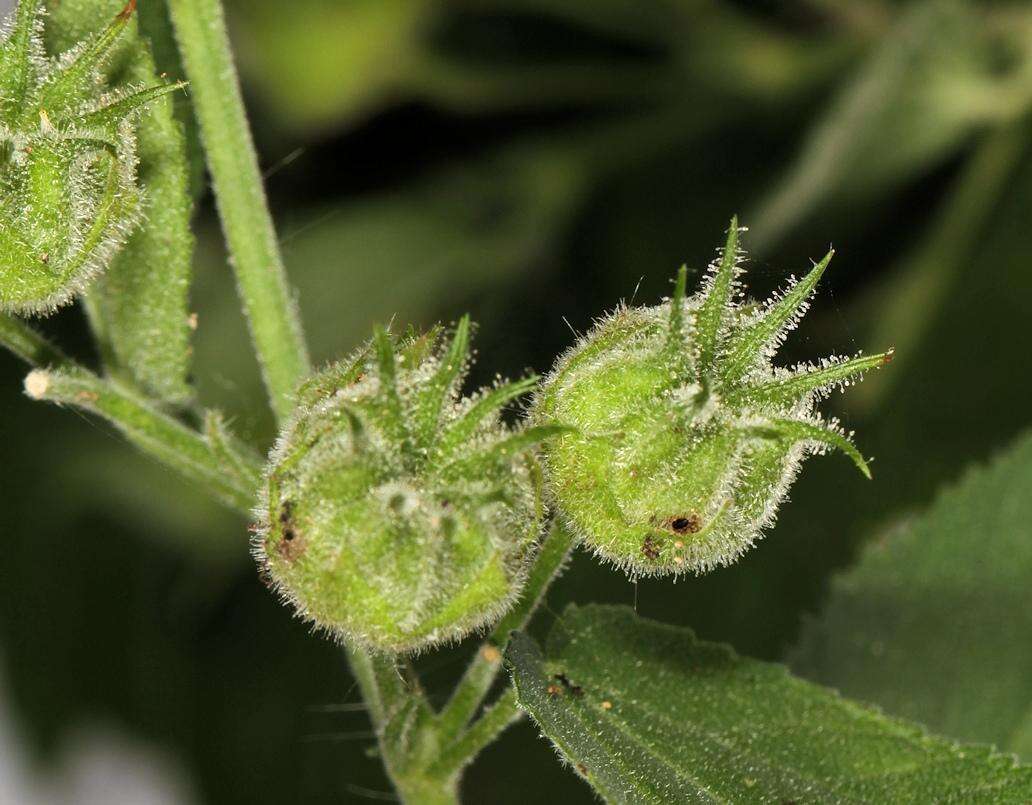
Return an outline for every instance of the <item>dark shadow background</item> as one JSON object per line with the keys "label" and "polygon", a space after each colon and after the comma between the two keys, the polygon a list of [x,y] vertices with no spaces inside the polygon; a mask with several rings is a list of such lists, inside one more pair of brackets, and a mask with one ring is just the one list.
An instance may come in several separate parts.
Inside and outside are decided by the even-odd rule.
{"label": "dark shadow background", "polygon": [[[765,295],[834,246],[838,252],[813,311],[783,351],[784,362],[896,345],[899,360],[848,395],[828,402],[875,461],[875,480],[865,482],[840,455],[810,461],[772,533],[737,565],[700,579],[631,583],[582,554],[555,587],[539,627],[569,600],[635,603],[641,614],[686,625],[753,656],[780,660],[796,638],[802,614],[818,610],[830,574],[848,564],[862,542],[901,515],[923,505],[941,484],[1008,442],[1029,421],[1029,324],[1032,320],[1032,166],[1026,145],[1028,10],[1018,3],[672,0],[233,0],[227,4],[269,192],[315,356],[321,363],[352,349],[378,320],[425,325],[471,312],[478,323],[476,380],[548,369],[557,354],[620,298],[657,301],[682,261],[697,274],[711,258],[733,212],[748,226],[752,292]],[[0,652],[10,708],[33,755],[45,764],[76,724],[111,723],[176,757],[204,802],[361,802],[387,791],[363,713],[339,706],[359,701],[340,650],[310,633],[261,586],[248,555],[246,524],[121,443],[104,425],[21,397],[22,365],[0,355],[2,554],[0,561]],[[199,175],[196,370],[200,402],[229,411],[237,428],[267,446],[273,433],[219,238],[212,200]],[[555,762],[552,749],[524,722],[476,761],[464,783],[470,803],[591,802],[591,792]],[[46,325],[69,349],[93,362],[81,314],[71,310]],[[429,690],[443,698],[467,648],[424,658]],[[170,73],[179,70],[167,48],[159,54]]]}

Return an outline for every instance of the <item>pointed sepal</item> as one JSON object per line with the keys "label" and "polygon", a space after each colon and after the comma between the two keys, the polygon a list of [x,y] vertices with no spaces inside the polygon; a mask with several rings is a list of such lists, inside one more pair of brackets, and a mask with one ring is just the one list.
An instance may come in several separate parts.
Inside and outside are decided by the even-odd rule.
{"label": "pointed sepal", "polygon": [[712,373],[720,342],[732,306],[739,255],[739,229],[737,217],[732,217],[728,231],[726,242],[719,262],[707,285],[702,303],[696,314],[694,334],[700,378],[706,378]]}
{"label": "pointed sepal", "polygon": [[816,367],[800,369],[768,381],[742,387],[736,394],[737,401],[746,404],[780,407],[790,406],[803,401],[811,395],[828,395],[836,388],[843,387],[854,381],[870,370],[879,368],[892,361],[893,351],[868,356],[859,355],[853,358],[844,360],[826,360]]}
{"label": "pointed sepal", "polygon": [[826,256],[802,279],[792,284],[784,294],[767,308],[755,322],[744,326],[733,335],[728,344],[722,370],[726,382],[740,382],[748,371],[764,361],[781,343],[786,333],[793,328],[807,311],[809,300],[814,293],[816,286],[829,264],[835,252],[831,249]]}
{"label": "pointed sepal", "polygon": [[449,345],[440,358],[437,368],[418,392],[414,408],[414,424],[413,428],[418,444],[425,449],[429,449],[439,428],[443,407],[456,395],[458,382],[465,374],[470,353],[470,319],[467,314],[459,320]]}
{"label": "pointed sepal", "polygon": [[[58,60],[58,67],[47,77],[34,100],[35,107],[45,110],[56,120],[67,115],[71,115],[83,105],[84,100],[94,93],[102,70],[127,26],[135,7],[135,0],[130,0],[126,7],[114,17],[104,29]],[[32,115],[32,108],[26,108],[22,115]]]}
{"label": "pointed sepal", "polygon": [[517,399],[531,392],[536,388],[539,378],[534,375],[520,380],[503,384],[484,392],[469,405],[468,409],[446,427],[442,431],[437,447],[438,453],[442,461],[451,458],[455,452],[472,439],[485,422],[505,406]]}
{"label": "pointed sepal", "polygon": [[770,438],[787,441],[792,444],[806,443],[823,448],[831,448],[841,451],[851,459],[861,473],[868,479],[872,477],[869,465],[852,441],[832,426],[805,421],[790,419],[775,419],[764,423],[747,427],[742,430],[751,437]]}
{"label": "pointed sepal", "polygon": [[41,15],[41,0],[19,0],[12,24],[0,48],[0,122],[10,125],[20,114],[30,90],[37,82],[36,65],[41,56],[42,48],[40,43]]}
{"label": "pointed sepal", "polygon": [[163,84],[124,94],[91,111],[86,111],[70,118],[70,122],[76,126],[87,130],[99,128],[111,135],[116,135],[119,124],[136,114],[158,99],[188,86],[187,82],[179,81],[167,84]]}

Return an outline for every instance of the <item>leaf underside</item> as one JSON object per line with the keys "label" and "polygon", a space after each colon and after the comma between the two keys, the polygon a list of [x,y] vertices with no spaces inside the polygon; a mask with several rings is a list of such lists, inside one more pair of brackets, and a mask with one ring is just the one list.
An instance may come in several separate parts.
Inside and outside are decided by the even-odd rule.
{"label": "leaf underside", "polygon": [[741,658],[726,646],[698,641],[690,631],[639,618],[627,607],[594,606],[570,607],[553,628],[545,655],[526,634],[515,633],[506,654],[521,703],[568,761],[607,801],[621,803],[717,802],[1026,802],[1032,799],[1032,769],[987,748],[954,744],[790,675],[785,667]]}

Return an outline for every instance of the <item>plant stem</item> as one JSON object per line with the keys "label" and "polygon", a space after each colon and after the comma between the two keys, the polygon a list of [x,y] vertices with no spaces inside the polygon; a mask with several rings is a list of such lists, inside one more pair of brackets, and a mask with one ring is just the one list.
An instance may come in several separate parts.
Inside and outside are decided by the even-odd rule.
{"label": "plant stem", "polygon": [[529,574],[522,599],[501,621],[473,658],[449,701],[438,715],[438,726],[447,741],[456,738],[466,730],[466,726],[479,708],[489,692],[501,667],[502,654],[512,631],[523,628],[537,609],[548,587],[562,569],[573,546],[574,537],[567,528],[556,520],[542,545]]}
{"label": "plant stem", "polygon": [[273,410],[281,421],[291,412],[297,384],[308,372],[310,367],[297,309],[288,289],[285,272],[265,195],[231,52],[220,0],[170,0],[169,8],[186,70],[222,223],[245,312]]}
{"label": "plant stem", "polygon": [[9,314],[0,314],[0,343],[14,354],[34,367],[65,364],[68,359],[60,350],[29,324]]}
{"label": "plant stem", "polygon": [[115,381],[105,380],[69,361],[64,361],[55,368],[35,369],[25,379],[25,389],[30,398],[74,406],[106,418],[137,447],[199,484],[226,503],[244,512],[252,508],[260,472],[259,466],[244,456],[236,456],[242,466],[250,466],[253,474],[248,478],[239,478],[239,473],[230,473],[212,447],[201,435],[160,411],[151,404]]}
{"label": "plant stem", "polygon": [[516,691],[511,685],[458,739],[450,742],[442,742],[443,748],[437,760],[431,765],[429,772],[433,777],[441,776],[446,777],[455,775],[521,715],[516,702]]}
{"label": "plant stem", "polygon": [[458,779],[457,771],[434,774],[427,773],[428,758],[435,760],[440,755],[438,737],[433,728],[429,706],[415,679],[405,680],[394,660],[348,646],[347,652],[352,671],[362,692],[377,739],[385,769],[404,802],[435,805],[449,805],[458,801],[457,793]]}
{"label": "plant stem", "polygon": [[356,647],[348,646],[346,652],[353,672],[367,706],[373,729],[379,733],[384,730],[389,719],[402,705],[409,695],[406,690],[404,681],[393,662],[383,657],[376,657]]}

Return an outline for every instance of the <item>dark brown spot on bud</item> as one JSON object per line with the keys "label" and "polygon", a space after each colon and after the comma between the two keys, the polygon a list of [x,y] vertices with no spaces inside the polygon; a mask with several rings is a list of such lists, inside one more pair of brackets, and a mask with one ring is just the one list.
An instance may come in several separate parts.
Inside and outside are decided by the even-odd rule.
{"label": "dark brown spot on bud", "polygon": [[277,553],[286,561],[295,561],[304,551],[306,546],[302,534],[297,528],[293,518],[293,504],[289,500],[283,502],[278,517],[278,521],[282,538],[276,546]]}
{"label": "dark brown spot on bud", "polygon": [[651,536],[647,536],[644,541],[641,549],[644,556],[651,560],[655,560],[659,558],[660,554],[659,547],[655,540]]}
{"label": "dark brown spot on bud", "polygon": [[674,532],[681,535],[698,533],[702,527],[702,518],[696,513],[693,512],[688,514],[671,517],[664,521],[664,526]]}

